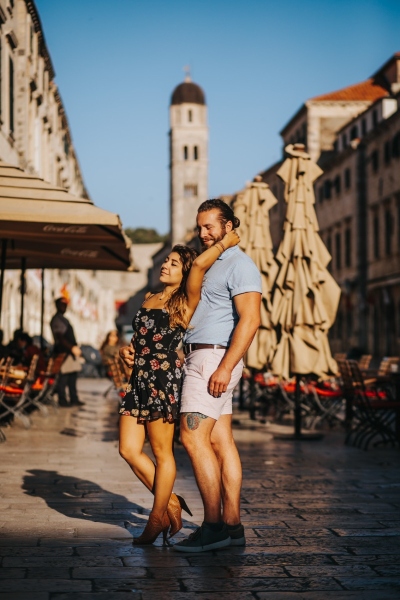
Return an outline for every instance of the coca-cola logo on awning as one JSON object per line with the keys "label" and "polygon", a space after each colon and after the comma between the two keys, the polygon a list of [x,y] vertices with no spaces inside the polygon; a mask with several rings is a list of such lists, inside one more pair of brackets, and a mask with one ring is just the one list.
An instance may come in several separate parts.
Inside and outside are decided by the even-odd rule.
{"label": "coca-cola logo on awning", "polygon": [[86,226],[69,225],[69,226],[49,224],[43,227],[43,231],[47,233],[58,233],[79,234],[83,234],[87,233],[88,227]]}
{"label": "coca-cola logo on awning", "polygon": [[99,253],[95,250],[77,250],[69,248],[63,248],[60,253],[61,255],[68,256],[72,256],[86,258],[97,258]]}

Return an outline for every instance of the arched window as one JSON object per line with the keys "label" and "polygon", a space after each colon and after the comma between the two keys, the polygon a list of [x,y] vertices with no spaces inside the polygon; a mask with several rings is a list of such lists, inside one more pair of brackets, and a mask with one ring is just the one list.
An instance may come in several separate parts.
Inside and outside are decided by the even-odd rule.
{"label": "arched window", "polygon": [[198,146],[194,146],[194,160],[198,160],[199,159],[199,155]]}
{"label": "arched window", "polygon": [[193,118],[192,110],[189,109],[188,112],[188,121],[191,122],[192,122]]}
{"label": "arched window", "polygon": [[184,160],[188,160],[188,146],[184,146],[183,151],[183,156]]}

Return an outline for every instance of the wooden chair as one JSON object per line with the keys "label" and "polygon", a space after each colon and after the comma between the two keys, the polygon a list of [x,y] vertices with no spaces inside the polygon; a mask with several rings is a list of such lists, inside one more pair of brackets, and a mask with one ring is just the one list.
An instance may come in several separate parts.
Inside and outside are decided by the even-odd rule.
{"label": "wooden chair", "polygon": [[8,359],[8,371],[5,379],[0,386],[0,405],[3,409],[1,416],[2,420],[12,415],[15,419],[19,419],[27,429],[31,425],[29,417],[25,414],[24,409],[26,402],[31,392],[32,386],[35,381],[35,376],[37,364],[39,356],[35,354],[32,359],[22,387],[10,381],[12,365],[12,359]]}
{"label": "wooden chair", "polygon": [[118,394],[121,398],[124,396],[126,388],[129,382],[129,378],[125,369],[122,365],[120,359],[116,357],[112,359],[107,360],[107,368],[109,373],[110,373],[113,385]]}
{"label": "wooden chair", "polygon": [[372,359],[372,355],[362,355],[358,362],[360,370],[363,371],[365,371],[369,369],[370,363]]}

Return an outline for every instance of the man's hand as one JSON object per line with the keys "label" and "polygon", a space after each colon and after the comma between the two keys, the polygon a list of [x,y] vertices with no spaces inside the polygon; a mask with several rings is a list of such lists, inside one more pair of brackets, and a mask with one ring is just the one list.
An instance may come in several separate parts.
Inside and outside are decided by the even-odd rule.
{"label": "man's hand", "polygon": [[226,391],[230,381],[231,377],[232,371],[225,367],[220,365],[217,369],[211,376],[209,380],[208,388],[209,394],[215,397],[219,397]]}
{"label": "man's hand", "polygon": [[119,355],[120,357],[128,368],[133,368],[134,364],[135,351],[133,347],[132,342],[129,346],[125,346],[120,348],[119,351]]}
{"label": "man's hand", "polygon": [[75,356],[73,357],[80,358],[78,357],[82,356],[82,352],[78,345],[71,347],[71,353]]}

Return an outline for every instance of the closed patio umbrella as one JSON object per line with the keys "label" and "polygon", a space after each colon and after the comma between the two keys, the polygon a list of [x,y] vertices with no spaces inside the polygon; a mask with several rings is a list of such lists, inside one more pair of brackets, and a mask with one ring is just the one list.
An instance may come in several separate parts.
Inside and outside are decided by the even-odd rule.
{"label": "closed patio umbrella", "polygon": [[271,289],[277,273],[277,266],[273,254],[273,246],[270,232],[269,211],[277,202],[268,185],[262,181],[262,177],[258,176],[237,196],[234,206],[235,213],[241,223],[238,230],[241,240],[239,246],[255,263],[261,272],[262,286],[261,321],[261,325],[247,353],[246,360],[246,366],[260,370],[263,369],[272,357],[272,352],[276,344],[276,335],[271,323]]}
{"label": "closed patio umbrella", "polygon": [[318,233],[319,229],[314,207],[315,201],[313,187],[313,182],[322,174],[322,170],[310,159],[303,144],[293,144],[285,148],[288,157],[276,174],[285,182],[285,200],[287,204],[287,211],[284,225],[284,236],[276,256],[279,266],[273,292],[271,320],[277,331],[278,342],[272,363],[272,371],[277,375],[288,378],[293,375],[297,375],[296,397],[296,434],[300,435],[299,376],[304,375],[314,375],[321,378],[337,373],[337,366],[331,355],[327,334],[335,319],[340,296],[340,288],[327,270],[331,258]]}

